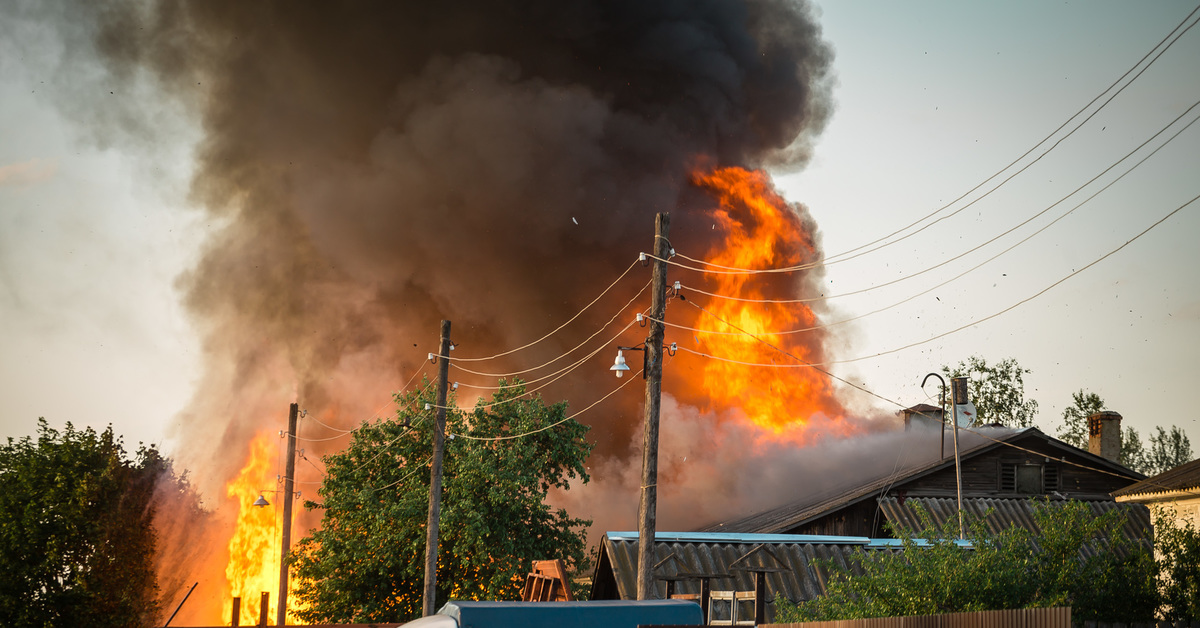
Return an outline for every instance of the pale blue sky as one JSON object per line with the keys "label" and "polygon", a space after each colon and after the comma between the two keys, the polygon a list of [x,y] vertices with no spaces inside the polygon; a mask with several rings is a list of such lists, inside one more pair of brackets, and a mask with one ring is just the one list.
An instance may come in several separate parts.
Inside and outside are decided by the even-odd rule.
{"label": "pale blue sky", "polygon": [[[189,129],[182,126],[178,145],[161,148],[156,169],[147,177],[145,157],[98,148],[63,119],[37,90],[51,59],[30,56],[11,40],[0,38],[0,390],[6,401],[0,414],[0,436],[32,433],[38,416],[99,426],[110,422],[129,441],[169,442],[167,426],[188,400],[198,373],[199,338],[182,311],[173,281],[190,264],[204,238],[202,215],[185,204]],[[827,254],[848,250],[910,223],[975,185],[1036,143],[1132,65],[1195,7],[1191,3],[875,2],[820,3],[823,29],[836,50],[837,109],[806,171],[778,177],[788,198],[808,205],[821,226]],[[1200,281],[1197,277],[1200,207],[1195,204],[1123,251],[1021,308],[967,330],[897,354],[836,366],[834,372],[906,405],[924,400],[917,385],[924,374],[977,353],[993,360],[1013,356],[1032,371],[1026,393],[1041,402],[1040,426],[1052,433],[1072,391],[1085,387],[1098,393],[1142,432],[1156,424],[1179,424],[1200,440],[1191,384],[1200,380]],[[921,340],[999,311],[1118,246],[1200,190],[1200,129],[1193,127],[1119,184],[1030,242],[938,292],[847,326],[840,357],[857,359]],[[911,274],[990,237],[1047,206],[1131,149],[1200,98],[1200,29],[1193,29],[1075,137],[987,200],[912,239],[827,270],[834,294]],[[832,302],[845,315],[864,313],[910,296],[985,258],[990,249],[894,287]],[[875,411],[892,410],[856,393],[848,397]]]}
{"label": "pale blue sky", "polygon": [[[837,51],[837,111],[805,172],[779,179],[789,198],[808,204],[822,227],[827,254],[835,254],[877,239],[933,211],[985,179],[1038,142],[1132,66],[1195,7],[1183,2],[990,3],[919,2],[911,3],[822,3],[824,32]],[[1038,424],[1052,432],[1072,392],[1085,387],[1099,394],[1141,432],[1156,424],[1178,424],[1200,438],[1191,384],[1200,378],[1195,352],[1200,346],[1200,257],[1195,242],[1200,229],[1200,202],[1183,211],[1124,250],[1022,307],[962,332],[896,354],[841,366],[837,371],[887,397],[909,404],[921,401],[918,384],[924,374],[977,353],[993,361],[1011,356],[1033,371],[1025,391],[1042,405]],[[889,312],[864,318],[853,325],[847,357],[867,356],[928,338],[1007,308],[1116,247],[1200,191],[1200,128],[1193,127],[1116,185],[1034,239],[958,281]],[[911,239],[828,269],[834,293],[855,290],[922,270],[992,237],[1050,205],[1111,164],[1200,99],[1200,29],[1192,29],[1094,119],[1043,160],[980,203]],[[1075,198],[996,245],[916,279],[833,303],[852,314],[874,310],[913,295],[974,265],[1083,199]]]}

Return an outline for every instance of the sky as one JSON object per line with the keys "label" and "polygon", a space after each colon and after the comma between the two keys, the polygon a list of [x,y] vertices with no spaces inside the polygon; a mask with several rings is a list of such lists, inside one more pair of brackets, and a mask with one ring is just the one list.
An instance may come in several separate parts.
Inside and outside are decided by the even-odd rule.
{"label": "sky", "polygon": [[[1083,200],[1075,197],[996,243],[948,262],[1046,208],[1106,168],[1200,99],[1200,28],[1186,34],[1105,109],[1043,159],[975,205],[898,244],[826,267],[829,294],[859,291],[946,262],[944,266],[887,287],[831,300],[836,319],[863,317],[839,327],[834,373],[902,406],[929,400],[919,384],[924,375],[977,354],[991,361],[1012,357],[1029,370],[1025,394],[1041,404],[1037,424],[1052,433],[1074,390],[1094,391],[1142,433],[1156,425],[1178,425],[1200,440],[1190,383],[1200,381],[1200,281],[1197,277],[1200,203],[1190,205],[1122,250],[1026,303],[984,322],[1120,246],[1200,192],[1200,129],[1190,128],[1122,180],[1028,242],[946,286],[896,305],[980,263]],[[176,144],[158,147],[153,158],[112,148],[69,121],[39,87],[52,60],[53,45],[31,54],[0,31],[0,395],[0,437],[34,434],[39,416],[52,424],[109,425],[129,443],[157,443],[169,452],[187,444],[173,441],[169,425],[189,401],[200,376],[200,334],[182,307],[176,279],[194,263],[211,226],[187,198],[189,156],[198,135],[193,121],[177,120]],[[835,52],[835,111],[805,170],[773,173],[786,198],[807,205],[819,225],[827,256],[856,249],[915,222],[986,180],[1048,135],[1137,62],[1195,7],[1188,2],[1093,3],[819,2],[820,23]],[[897,406],[848,389],[851,403],[892,412]]]}

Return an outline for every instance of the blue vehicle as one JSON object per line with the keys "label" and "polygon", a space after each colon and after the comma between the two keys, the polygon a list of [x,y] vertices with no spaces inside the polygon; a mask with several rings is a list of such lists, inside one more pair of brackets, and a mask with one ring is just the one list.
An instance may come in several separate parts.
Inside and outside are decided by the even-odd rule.
{"label": "blue vehicle", "polygon": [[402,628],[634,628],[651,625],[702,625],[701,607],[692,600],[665,600],[631,601],[612,600],[608,601],[545,602],[451,601],[435,614],[406,623]]}

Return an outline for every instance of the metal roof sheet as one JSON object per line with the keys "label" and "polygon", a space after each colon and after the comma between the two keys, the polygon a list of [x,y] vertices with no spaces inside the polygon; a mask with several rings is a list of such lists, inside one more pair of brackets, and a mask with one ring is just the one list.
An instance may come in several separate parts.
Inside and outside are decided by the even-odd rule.
{"label": "metal roof sheet", "polygon": [[1112,496],[1128,496],[1133,495],[1163,493],[1174,491],[1187,491],[1191,489],[1200,489],[1200,458],[1113,492]]}
{"label": "metal roof sheet", "polygon": [[[730,544],[796,543],[809,544],[866,545],[873,541],[869,537],[822,535],[783,534],[728,533],[712,532],[655,532],[655,542],[688,542]],[[610,532],[606,534],[610,540],[635,541],[640,537],[638,532]]]}
{"label": "metal roof sheet", "polygon": [[[764,547],[771,552],[755,552],[742,541],[725,542],[667,541],[672,533],[656,533],[654,551],[656,564],[673,554],[680,560],[666,562],[656,571],[655,576],[677,576],[683,571],[690,573],[727,574],[729,576],[710,580],[710,590],[729,590],[750,591],[754,589],[753,574],[747,571],[729,568],[737,560],[744,567],[777,567],[776,557],[788,571],[766,574],[767,599],[772,600],[779,594],[796,601],[810,600],[824,593],[828,572],[814,563],[818,560],[827,560],[856,574],[862,572],[850,559],[857,552],[887,550],[867,550],[866,538],[852,537],[853,543],[833,544],[798,542],[793,539],[789,542],[765,543]],[[621,599],[636,599],[636,572],[638,545],[636,534],[620,533],[615,536],[605,535],[601,552],[606,552]],[[676,582],[675,593],[700,594],[700,584],[697,579]],[[657,585],[658,596],[665,596],[665,583],[660,581]]]}
{"label": "metal roof sheet", "polygon": [[[998,533],[1005,529],[1016,526],[1040,534],[1041,530],[1034,517],[1034,503],[1027,499],[971,498],[963,500],[963,510],[969,517],[985,519],[989,532]],[[877,500],[887,520],[903,529],[915,533],[921,531],[922,525],[917,510],[918,505],[931,515],[934,522],[939,525],[958,518],[957,500],[948,498],[914,498],[900,499],[888,497]],[[1147,544],[1152,537],[1151,526],[1148,509],[1141,505],[1106,501],[1090,501],[1085,503],[1096,517],[1115,510],[1126,513],[1126,519],[1122,529],[1125,537],[1139,544]],[[1083,556],[1095,555],[1101,548],[1090,547],[1083,550]],[[1060,505],[1065,502],[1050,502],[1050,506]]]}
{"label": "metal roof sheet", "polygon": [[[826,494],[806,497],[781,506],[738,519],[703,527],[702,532],[777,533],[802,525],[838,509],[870,499],[875,499],[890,488],[954,466],[953,457],[932,461],[852,487],[839,489]],[[1036,428],[1030,427],[1017,430],[1000,429],[988,431],[995,436],[969,432],[960,436],[964,448],[960,456],[963,460],[986,453],[1024,438],[1032,437],[1072,455],[1084,458],[1097,467],[1128,475],[1131,479],[1141,479],[1141,475],[1117,464],[1048,436]]]}

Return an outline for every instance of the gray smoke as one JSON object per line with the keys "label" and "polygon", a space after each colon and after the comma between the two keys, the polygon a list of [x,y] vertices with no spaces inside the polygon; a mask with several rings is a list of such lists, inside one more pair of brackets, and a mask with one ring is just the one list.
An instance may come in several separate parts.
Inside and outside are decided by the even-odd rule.
{"label": "gray smoke", "polygon": [[[712,202],[689,182],[693,170],[721,166],[800,168],[830,114],[831,53],[806,1],[729,1],[353,2],[115,0],[54,5],[19,1],[7,16],[55,24],[64,47],[55,73],[60,105],[86,124],[98,142],[125,142],[153,155],[169,112],[197,121],[200,131],[191,195],[215,226],[196,266],[178,281],[204,339],[206,369],[188,409],[177,419],[178,457],[209,495],[240,467],[253,433],[282,428],[288,403],[295,399],[325,424],[349,426],[372,415],[435,351],[440,318],[453,321],[457,355],[487,355],[529,342],[572,316],[651,245],[654,213],[673,212],[672,243],[700,255],[719,236],[700,210]],[[552,340],[482,370],[506,373],[537,364],[575,346],[637,292],[649,277],[642,271],[621,284],[602,305]],[[640,393],[631,392],[582,417],[598,443],[597,464],[630,464],[627,445],[638,429]],[[568,399],[579,409],[611,389],[606,350],[576,376],[544,392],[547,400]],[[342,446],[335,441],[309,446],[309,457]],[[300,432],[312,438],[331,435],[309,423]],[[802,291],[807,282],[788,279],[787,292]]]}

